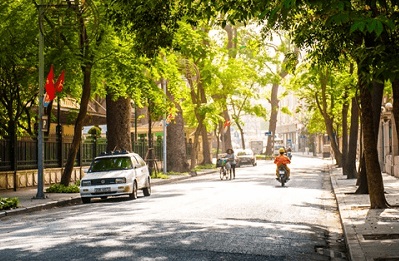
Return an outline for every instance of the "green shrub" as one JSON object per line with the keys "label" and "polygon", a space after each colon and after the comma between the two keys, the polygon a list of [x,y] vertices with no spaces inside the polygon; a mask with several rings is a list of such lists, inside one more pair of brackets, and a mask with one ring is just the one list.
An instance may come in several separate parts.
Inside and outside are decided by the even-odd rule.
{"label": "green shrub", "polygon": [[188,175],[188,172],[178,172],[170,171],[172,172],[168,172],[167,175]]}
{"label": "green shrub", "polygon": [[80,191],[79,186],[75,184],[67,186],[65,186],[61,184],[52,184],[48,189],[47,187],[46,192],[51,193],[79,193]]}
{"label": "green shrub", "polygon": [[154,172],[151,174],[151,178],[156,179],[169,179],[169,176],[166,174],[161,172],[157,173]]}
{"label": "green shrub", "polygon": [[203,165],[199,165],[195,166],[194,170],[210,169],[211,169],[215,168],[215,164],[207,164]]}
{"label": "green shrub", "polygon": [[0,198],[0,210],[8,210],[13,208],[17,208],[19,203],[19,199],[15,197],[11,198]]}

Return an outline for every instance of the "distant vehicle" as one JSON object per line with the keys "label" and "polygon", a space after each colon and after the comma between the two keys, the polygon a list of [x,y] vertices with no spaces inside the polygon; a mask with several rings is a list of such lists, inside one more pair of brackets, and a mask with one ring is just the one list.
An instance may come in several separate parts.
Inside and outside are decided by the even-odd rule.
{"label": "distant vehicle", "polygon": [[90,167],[85,175],[81,180],[80,185],[80,194],[83,203],[90,203],[91,198],[98,198],[105,199],[110,196],[115,196],[128,195],[132,199],[136,199],[138,190],[142,190],[145,197],[151,195],[151,180],[148,167],[146,163],[138,154],[125,151],[118,151],[110,153],[101,155],[93,160]]}
{"label": "distant vehicle", "polygon": [[285,146],[283,145],[275,145],[274,148],[274,156],[280,155],[279,154],[279,149],[281,148],[285,148]]}
{"label": "distant vehicle", "polygon": [[283,139],[279,138],[276,137],[274,140],[274,146],[273,150],[274,156],[280,155],[279,154],[279,149],[281,148],[285,148],[284,144]]}
{"label": "distant vehicle", "polygon": [[243,165],[249,165],[256,166],[257,164],[256,157],[251,149],[244,149],[246,150],[241,149],[237,149],[236,151],[235,149],[236,163],[236,167],[239,167]]}
{"label": "distant vehicle", "polygon": [[261,154],[263,149],[263,141],[250,141],[250,147],[254,153],[255,154]]}

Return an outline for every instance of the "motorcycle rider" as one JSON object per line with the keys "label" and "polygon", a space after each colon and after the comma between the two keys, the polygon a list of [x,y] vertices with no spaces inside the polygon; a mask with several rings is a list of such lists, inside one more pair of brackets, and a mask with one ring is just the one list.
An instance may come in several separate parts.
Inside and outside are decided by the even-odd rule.
{"label": "motorcycle rider", "polygon": [[289,180],[290,176],[290,168],[286,165],[291,163],[290,159],[285,155],[285,150],[284,148],[280,148],[279,151],[280,156],[279,154],[275,159],[274,162],[276,165],[276,172],[277,180],[279,176],[279,172],[278,171],[280,166],[282,166],[285,168],[287,177],[287,180]]}
{"label": "motorcycle rider", "polygon": [[287,155],[290,160],[291,160],[292,156],[292,151],[291,147],[288,147],[287,151]]}

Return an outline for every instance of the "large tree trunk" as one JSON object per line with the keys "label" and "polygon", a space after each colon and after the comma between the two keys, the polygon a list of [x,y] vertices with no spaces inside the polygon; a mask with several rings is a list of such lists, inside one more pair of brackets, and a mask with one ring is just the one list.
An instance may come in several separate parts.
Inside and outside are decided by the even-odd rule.
{"label": "large tree trunk", "polygon": [[379,209],[389,207],[385,198],[383,182],[381,171],[378,159],[377,143],[375,131],[379,129],[375,129],[373,115],[372,97],[371,92],[368,87],[370,87],[364,82],[360,82],[360,90],[361,106],[362,112],[361,114],[363,130],[363,137],[365,152],[365,157],[368,186],[371,208],[374,209]]}
{"label": "large tree trunk", "polygon": [[132,151],[131,132],[131,105],[129,98],[120,97],[115,101],[112,94],[107,94],[106,99],[107,133],[107,151],[121,150]]}
{"label": "large tree trunk", "polygon": [[[370,101],[372,109],[366,112],[372,116],[372,126],[374,129],[374,135],[375,143],[377,144],[378,139],[379,125],[382,101],[384,86],[382,83],[373,82],[373,85],[371,91],[371,96]],[[362,159],[360,163],[360,170],[357,182],[358,186],[356,193],[359,194],[368,194],[369,192],[368,177],[366,163],[366,159]],[[363,143],[364,141],[364,123],[362,122]],[[367,150],[365,142],[363,146],[365,152],[366,148]],[[359,78],[359,84],[362,82]],[[365,157],[364,152],[362,157]],[[362,106],[362,113],[364,110]],[[363,117],[362,120],[363,122]]]}
{"label": "large tree trunk", "polygon": [[356,98],[352,98],[351,105],[351,111],[350,132],[348,146],[348,151],[347,156],[343,170],[343,174],[346,175],[348,179],[353,179],[357,177],[356,165],[357,147],[358,141],[359,117],[359,113],[358,106]]}
{"label": "large tree trunk", "polygon": [[[175,102],[175,106],[177,110],[177,114],[175,116],[173,121],[171,121],[167,127],[167,136],[165,137],[167,145],[167,160],[166,158],[167,166],[167,171],[178,172],[187,172],[190,170],[187,160],[186,146],[186,142],[184,128],[183,112],[179,103]],[[172,94],[167,90],[167,94],[170,100],[174,102],[174,98]]]}
{"label": "large tree trunk", "polygon": [[84,126],[84,121],[87,113],[87,109],[90,98],[91,88],[91,64],[88,63],[82,66],[83,76],[83,90],[81,99],[79,112],[76,120],[74,130],[74,134],[71,146],[63,174],[61,178],[61,182],[59,182],[65,186],[68,186],[70,181],[75,161],[77,154],[79,150],[82,136],[82,130]]}
{"label": "large tree trunk", "polygon": [[182,113],[180,106],[178,106],[178,112],[175,116],[174,120],[168,125],[167,130],[167,138],[166,136],[167,142],[167,171],[178,172],[189,172],[189,165],[187,161],[186,144],[184,132],[184,123]]}

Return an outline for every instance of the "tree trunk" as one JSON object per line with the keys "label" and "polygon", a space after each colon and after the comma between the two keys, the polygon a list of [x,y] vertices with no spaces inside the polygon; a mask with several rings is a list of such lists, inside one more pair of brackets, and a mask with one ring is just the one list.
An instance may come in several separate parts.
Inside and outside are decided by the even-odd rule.
{"label": "tree trunk", "polygon": [[84,121],[87,113],[87,109],[90,98],[91,88],[91,64],[87,64],[82,66],[83,76],[83,90],[81,99],[79,112],[76,120],[74,130],[74,134],[70,150],[69,151],[67,160],[63,174],[61,178],[61,185],[68,186],[70,181],[75,161],[80,146],[82,135],[82,130],[84,126]]}
{"label": "tree trunk", "polygon": [[187,161],[186,144],[184,133],[184,123],[181,108],[178,108],[178,112],[175,116],[174,120],[168,125],[167,130],[167,162],[167,171],[178,172],[187,172],[190,170],[189,165]]}
{"label": "tree trunk", "polygon": [[342,154],[340,150],[337,142],[337,138],[336,136],[337,134],[334,135],[333,122],[333,120],[329,117],[323,114],[325,122],[326,128],[326,130],[331,142],[331,147],[334,153],[334,156],[336,160],[336,165],[337,163],[338,167],[342,167]]}
{"label": "tree trunk", "polygon": [[269,126],[269,130],[271,133],[271,135],[267,137],[266,156],[273,156],[274,147],[274,143],[276,132],[277,119],[279,108],[278,91],[279,85],[275,83],[272,86],[270,104],[271,104],[271,108]]}
{"label": "tree trunk", "polygon": [[208,133],[205,125],[203,124],[201,129],[200,130],[202,138],[202,144],[203,160],[201,164],[212,164],[211,154],[210,151],[210,147],[208,139]]}
{"label": "tree trunk", "polygon": [[371,208],[374,209],[380,209],[388,207],[386,199],[385,200],[383,181],[381,171],[378,159],[378,155],[376,137],[375,132],[379,129],[375,129],[373,115],[372,97],[371,92],[368,88],[368,85],[364,82],[360,82],[360,93],[362,113],[361,114],[363,130],[363,137],[365,152],[365,157],[368,186]]}
{"label": "tree trunk", "polygon": [[394,80],[392,84],[393,98],[393,113],[396,129],[397,137],[399,137],[399,80],[397,79],[395,80]]}
{"label": "tree trunk", "polygon": [[241,145],[242,149],[246,149],[245,142],[245,138],[244,131],[241,125],[237,122],[236,123],[237,127],[240,133],[241,141]]}
{"label": "tree trunk", "polygon": [[339,148],[337,136],[338,136],[338,133],[334,131],[334,127],[333,126],[334,122],[334,118],[332,117],[330,113],[333,109],[334,103],[331,103],[330,108],[327,104],[327,87],[330,76],[330,71],[327,67],[325,71],[321,69],[319,70],[319,74],[321,93],[321,100],[319,100],[318,92],[315,95],[316,102],[319,110],[323,117],[325,124],[327,133],[330,139],[331,143],[331,147],[334,153],[335,161],[336,159],[336,164],[340,167],[342,167],[342,154]]}
{"label": "tree trunk", "polygon": [[76,157],[80,147],[82,136],[82,130],[84,126],[84,122],[86,117],[88,105],[90,99],[91,91],[91,75],[94,55],[91,49],[91,45],[99,45],[99,40],[98,38],[91,42],[88,36],[88,29],[86,25],[87,21],[83,14],[84,13],[83,9],[81,13],[80,10],[77,15],[77,20],[80,34],[79,35],[79,57],[82,61],[81,68],[83,76],[82,94],[81,96],[79,112],[75,123],[74,130],[74,134],[70,150],[69,151],[67,160],[63,174],[61,178],[61,185],[68,186],[70,181]]}
{"label": "tree trunk", "polygon": [[[374,82],[371,91],[371,96],[370,101],[372,109],[368,111],[372,116],[372,122],[371,124],[374,129],[374,134],[375,144],[377,144],[378,139],[379,125],[382,101],[384,86],[383,84]],[[360,170],[358,180],[357,179],[358,188],[356,192],[358,194],[368,194],[369,192],[368,177],[366,165],[366,159],[363,159]],[[365,132],[364,123],[362,122],[363,143],[364,141],[364,134]],[[363,144],[364,150],[366,150],[366,143]],[[367,86],[362,88],[369,88],[365,83],[362,83]],[[359,84],[362,82],[359,78]],[[362,104],[362,113],[364,110]],[[363,116],[362,119],[363,122]]]}
{"label": "tree trunk", "polygon": [[[229,123],[227,127],[222,126],[222,130],[221,132],[223,136],[222,139],[223,141],[222,146],[223,151],[225,152],[227,149],[232,148],[232,144],[230,127],[230,123]],[[223,112],[223,118],[228,122],[231,122],[230,116],[227,108],[225,108]],[[225,130],[226,127],[226,131]],[[223,124],[224,126],[224,123]]]}
{"label": "tree trunk", "polygon": [[343,173],[345,176],[346,174],[348,179],[353,179],[357,177],[356,165],[357,147],[358,141],[359,117],[359,113],[358,106],[356,98],[352,98],[351,105],[351,111],[350,132],[348,146],[348,150],[347,157],[345,161],[345,165],[343,169]]}
{"label": "tree trunk", "polygon": [[191,153],[190,165],[190,169],[194,169],[194,168],[197,164],[197,155],[198,151],[199,137],[199,127],[198,125],[194,133],[194,138],[193,145]]}
{"label": "tree trunk", "polygon": [[346,166],[346,163],[348,155],[348,113],[349,109],[348,94],[346,89],[343,96],[344,101],[342,111],[342,160],[343,172],[345,172],[344,170]]}
{"label": "tree trunk", "polygon": [[131,106],[130,99],[126,98],[120,97],[116,100],[113,99],[113,95],[109,93],[106,97],[106,108],[107,130],[107,152],[117,150],[121,150],[132,151],[131,132]]}
{"label": "tree trunk", "polygon": [[[186,144],[184,126],[183,113],[180,104],[175,102],[175,106],[177,110],[177,114],[175,116],[173,121],[171,121],[167,127],[167,134],[166,138],[167,148],[167,160],[166,158],[167,166],[167,171],[180,172],[189,172],[189,165],[187,161]],[[174,102],[174,98],[172,94],[167,90],[167,94],[170,100]]]}

